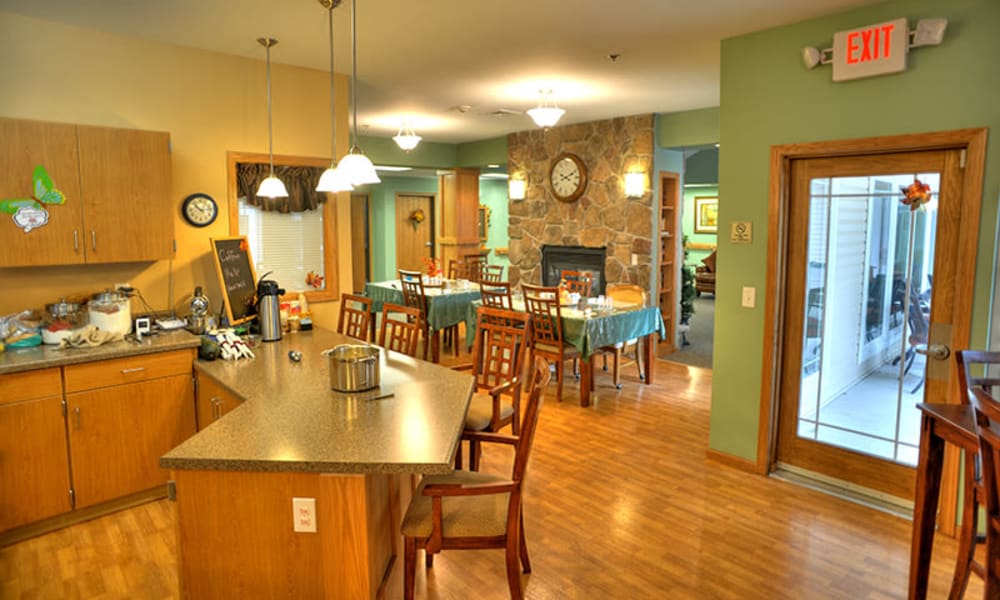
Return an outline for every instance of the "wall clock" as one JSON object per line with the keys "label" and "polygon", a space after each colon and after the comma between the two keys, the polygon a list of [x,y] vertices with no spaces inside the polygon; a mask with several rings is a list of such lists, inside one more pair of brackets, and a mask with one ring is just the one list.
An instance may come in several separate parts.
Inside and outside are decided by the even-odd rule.
{"label": "wall clock", "polygon": [[184,201],[182,207],[182,213],[186,221],[190,224],[196,227],[204,227],[210,225],[218,217],[218,206],[215,200],[211,196],[201,193],[196,193],[188,196]]}
{"label": "wall clock", "polygon": [[551,189],[557,200],[564,202],[572,202],[578,199],[583,193],[587,185],[587,167],[577,155],[570,153],[563,153],[556,157],[551,166],[549,175]]}

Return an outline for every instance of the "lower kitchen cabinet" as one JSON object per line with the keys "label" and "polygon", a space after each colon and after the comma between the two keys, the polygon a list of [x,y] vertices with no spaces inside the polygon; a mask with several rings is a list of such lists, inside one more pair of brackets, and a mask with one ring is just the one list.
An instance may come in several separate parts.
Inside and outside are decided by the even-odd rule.
{"label": "lower kitchen cabinet", "polygon": [[66,512],[71,509],[69,472],[61,389],[61,377],[59,368],[41,370],[0,376],[0,532]]}
{"label": "lower kitchen cabinet", "polygon": [[198,430],[200,431],[238,406],[242,401],[231,393],[214,379],[201,373],[197,373],[197,406]]}
{"label": "lower kitchen cabinet", "polygon": [[76,508],[82,508],[167,483],[168,472],[159,467],[159,457],[195,433],[195,422],[192,378],[186,374],[77,393],[67,394],[69,443]]}

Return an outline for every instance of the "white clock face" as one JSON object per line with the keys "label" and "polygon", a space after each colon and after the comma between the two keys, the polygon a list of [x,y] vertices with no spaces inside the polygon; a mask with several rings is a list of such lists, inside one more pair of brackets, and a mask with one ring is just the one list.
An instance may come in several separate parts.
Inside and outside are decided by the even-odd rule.
{"label": "white clock face", "polygon": [[190,223],[197,226],[204,226],[213,222],[217,215],[217,206],[211,198],[203,195],[198,195],[190,197],[185,203],[184,208],[184,215]]}
{"label": "white clock face", "polygon": [[568,157],[564,157],[553,166],[551,173],[551,184],[554,191],[558,196],[564,197],[568,197],[574,194],[582,183],[582,175],[578,166],[575,161]]}

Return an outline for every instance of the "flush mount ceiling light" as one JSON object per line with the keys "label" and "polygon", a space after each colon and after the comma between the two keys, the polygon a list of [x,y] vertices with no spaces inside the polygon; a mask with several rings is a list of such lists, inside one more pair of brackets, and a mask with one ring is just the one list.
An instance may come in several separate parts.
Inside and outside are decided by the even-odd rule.
{"label": "flush mount ceiling light", "polygon": [[287,197],[288,193],[286,188],[282,181],[274,175],[273,148],[272,123],[271,80],[270,57],[270,48],[279,42],[273,38],[258,38],[257,42],[266,48],[267,109],[268,118],[269,162],[270,167],[269,176],[261,182],[257,191],[257,196],[272,198]]}
{"label": "flush mount ceiling light", "polygon": [[414,149],[418,145],[422,138],[418,135],[416,135],[412,127],[405,120],[401,125],[397,135],[392,138],[401,149],[405,151],[409,151]]}
{"label": "flush mount ceiling light", "polygon": [[351,26],[352,46],[352,83],[351,87],[352,99],[352,146],[348,154],[343,157],[340,161],[338,169],[344,171],[351,184],[355,186],[381,182],[370,159],[364,155],[358,144],[357,123],[357,37],[356,14],[356,0],[352,0],[352,22]]}
{"label": "flush mount ceiling light", "polygon": [[527,113],[539,127],[548,128],[554,126],[566,112],[564,109],[559,108],[551,98],[552,94],[552,90],[540,90],[541,100],[540,104],[536,107],[528,110]]}
{"label": "flush mount ceiling light", "polygon": [[322,174],[317,184],[316,191],[333,193],[354,190],[345,173],[337,168],[335,94],[334,46],[333,41],[333,9],[340,5],[341,0],[318,0],[328,11],[330,78],[330,102],[331,124],[331,164]]}

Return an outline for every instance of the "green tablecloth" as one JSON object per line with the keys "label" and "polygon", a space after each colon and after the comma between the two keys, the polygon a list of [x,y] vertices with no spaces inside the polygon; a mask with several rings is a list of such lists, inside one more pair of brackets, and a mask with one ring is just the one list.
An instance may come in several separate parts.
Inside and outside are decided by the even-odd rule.
{"label": "green tablecloth", "polygon": [[[459,323],[465,319],[472,302],[478,300],[481,296],[478,286],[474,288],[462,289],[455,287],[444,290],[440,288],[431,288],[426,290],[428,301],[428,311],[427,320],[432,330],[438,331]],[[381,313],[383,303],[387,302],[403,305],[404,301],[400,282],[395,280],[380,282],[371,282],[366,284],[364,294],[373,300],[372,313]]]}
{"label": "green tablecloth", "polygon": [[[639,307],[632,305],[616,307],[610,310],[591,310],[589,317],[577,308],[563,307],[561,311],[564,341],[578,349],[584,359],[588,359],[591,353],[596,349],[658,332],[662,340],[666,334],[666,329],[658,307]],[[476,322],[476,310],[481,303],[477,301],[470,303],[466,317],[466,330],[467,344],[471,346],[474,341]],[[523,302],[515,301],[514,310],[524,310]]]}

